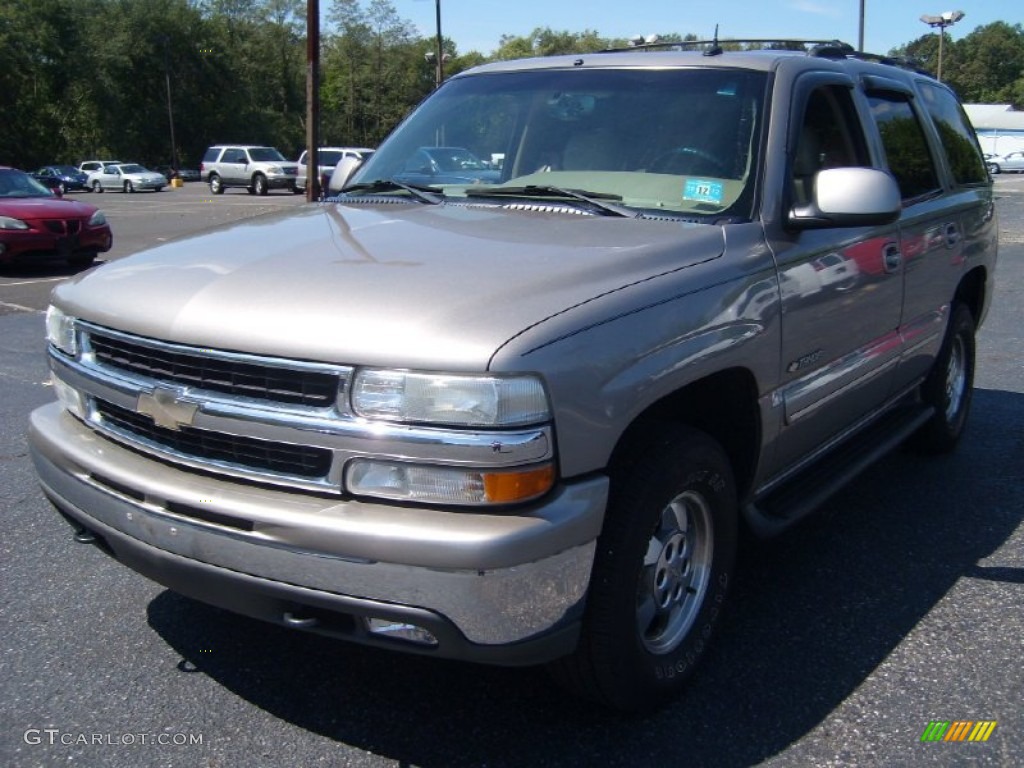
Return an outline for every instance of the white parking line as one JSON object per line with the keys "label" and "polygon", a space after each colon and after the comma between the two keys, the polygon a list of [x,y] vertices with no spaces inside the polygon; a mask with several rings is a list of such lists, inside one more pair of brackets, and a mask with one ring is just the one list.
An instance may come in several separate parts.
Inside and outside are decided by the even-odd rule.
{"label": "white parking line", "polygon": [[2,307],[30,313],[42,313],[42,310],[41,310],[12,303],[0,301],[0,307]]}
{"label": "white parking line", "polygon": [[41,279],[23,281],[6,283],[0,283],[0,287],[16,286],[23,285],[30,285],[34,284],[66,280],[66,277],[56,277],[54,278],[39,278]]}

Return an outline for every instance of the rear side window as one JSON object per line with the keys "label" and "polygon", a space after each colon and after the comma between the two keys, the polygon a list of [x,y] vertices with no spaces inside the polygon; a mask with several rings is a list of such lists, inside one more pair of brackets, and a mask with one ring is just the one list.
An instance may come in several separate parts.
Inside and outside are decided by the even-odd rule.
{"label": "rear side window", "polygon": [[920,89],[924,104],[934,122],[956,183],[960,185],[988,184],[988,176],[980,149],[974,132],[965,113],[953,94],[944,88],[932,83],[920,83]]}
{"label": "rear side window", "polygon": [[220,152],[220,148],[210,147],[206,152],[201,162],[207,163],[211,163],[216,161],[218,156]]}
{"label": "rear side window", "polygon": [[903,94],[886,92],[875,92],[868,95],[873,117],[878,127],[887,157],[889,168],[898,182],[903,200],[911,200],[939,191],[941,187],[923,128],[907,97]]}

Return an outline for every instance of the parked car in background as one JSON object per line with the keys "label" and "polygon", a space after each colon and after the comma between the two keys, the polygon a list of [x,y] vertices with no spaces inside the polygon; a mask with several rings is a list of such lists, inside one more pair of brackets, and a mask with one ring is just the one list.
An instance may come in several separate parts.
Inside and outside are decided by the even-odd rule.
{"label": "parked car in background", "polygon": [[1024,151],[1015,151],[1002,155],[991,155],[986,158],[986,162],[991,174],[998,174],[1002,172],[1013,172],[1017,173],[1024,172]]}
{"label": "parked car in background", "polygon": [[[370,148],[352,147],[320,147],[319,152],[318,163],[321,180],[321,189],[327,189],[327,181],[340,161],[347,158],[352,158],[363,161],[372,156],[374,150]],[[304,191],[306,186],[307,170],[307,153],[304,149],[298,160],[298,169],[295,186],[297,191]]]}
{"label": "parked car in background", "polygon": [[163,175],[169,180],[176,177],[180,178],[184,181],[196,181],[200,180],[200,173],[198,169],[186,168],[181,168],[175,169],[169,165],[154,166],[153,170]]}
{"label": "parked car in background", "polygon": [[128,193],[145,190],[161,191],[168,183],[168,179],[162,174],[151,171],[138,164],[129,163],[123,164],[107,165],[89,175],[88,184],[93,191],[100,193],[106,190],[118,190]]}
{"label": "parked car in background", "polygon": [[112,245],[112,233],[103,213],[94,206],[57,196],[28,173],[0,165],[0,263],[31,263],[56,260],[65,261],[74,266],[89,266],[98,254],[109,250]]}
{"label": "parked car in background", "polygon": [[270,189],[287,189],[295,193],[298,164],[287,160],[276,148],[264,146],[236,145],[214,145],[207,149],[200,167],[202,181],[208,181],[212,194],[222,194],[225,189],[231,187],[245,187],[250,194],[266,195]]}
{"label": "parked car in background", "polygon": [[42,167],[31,175],[50,189],[59,189],[62,194],[70,191],[87,189],[87,174],[70,165],[50,165]]}
{"label": "parked car in background", "polygon": [[119,164],[123,161],[114,159],[115,160],[90,160],[84,161],[79,164],[78,169],[88,175],[103,168],[108,165]]}

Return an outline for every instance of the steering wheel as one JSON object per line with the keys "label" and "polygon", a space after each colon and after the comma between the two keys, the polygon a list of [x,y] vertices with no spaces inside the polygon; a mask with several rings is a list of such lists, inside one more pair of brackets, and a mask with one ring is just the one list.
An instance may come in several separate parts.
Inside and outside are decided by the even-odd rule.
{"label": "steering wheel", "polygon": [[648,168],[650,172],[658,173],[679,174],[704,173],[718,177],[727,178],[731,175],[731,171],[725,162],[704,150],[695,147],[681,146],[663,152],[653,158]]}

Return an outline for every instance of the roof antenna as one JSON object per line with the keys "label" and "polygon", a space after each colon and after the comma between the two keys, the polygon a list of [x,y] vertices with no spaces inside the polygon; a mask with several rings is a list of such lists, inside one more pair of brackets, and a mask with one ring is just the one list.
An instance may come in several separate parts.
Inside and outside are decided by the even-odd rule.
{"label": "roof antenna", "polygon": [[715,56],[723,54],[723,50],[719,44],[718,37],[718,23],[715,27],[714,38],[711,47],[705,50],[703,54],[705,56]]}

